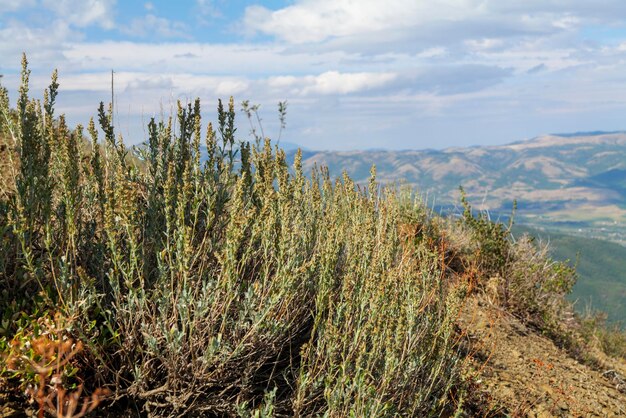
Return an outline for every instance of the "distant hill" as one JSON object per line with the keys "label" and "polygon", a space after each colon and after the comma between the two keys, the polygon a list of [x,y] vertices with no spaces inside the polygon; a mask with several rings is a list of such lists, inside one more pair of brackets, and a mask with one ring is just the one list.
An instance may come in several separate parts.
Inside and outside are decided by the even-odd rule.
{"label": "distant hill", "polygon": [[582,131],[584,132],[566,133],[555,133],[550,135],[569,138],[569,137],[592,136],[604,135],[611,134],[615,134],[626,133],[626,131],[585,131],[587,132]]}
{"label": "distant hill", "polygon": [[626,170],[622,169],[610,169],[610,170],[578,180],[575,184],[584,187],[611,190],[618,192],[623,199],[626,199]]}
{"label": "distant hill", "polygon": [[405,183],[413,186],[430,201],[437,211],[451,211],[459,202],[458,186],[462,185],[475,208],[489,210],[493,218],[505,218],[510,215],[513,199],[519,203],[515,221],[534,229],[528,231],[550,241],[555,259],[575,261],[580,252],[578,268],[580,279],[571,296],[579,301],[578,308],[583,310],[588,302],[595,308],[608,311],[610,320],[626,321],[626,247],[609,242],[626,244],[626,132],[591,132],[586,133],[547,135],[502,146],[479,146],[438,150],[416,150],[396,151],[378,150],[333,152],[329,151],[303,151],[303,165],[308,170],[316,164],[328,166],[332,176],[339,176],[344,169],[360,184],[368,181],[372,164],[376,164],[378,180],[384,183]]}
{"label": "distant hill", "polygon": [[359,182],[367,182],[372,163],[377,165],[377,178],[383,183],[404,182],[412,185],[440,205],[455,204],[459,198],[458,187],[462,184],[474,206],[498,213],[510,211],[512,200],[517,199],[519,209],[518,218],[529,224],[569,233],[626,243],[626,132],[593,132],[574,134],[547,135],[502,146],[480,146],[439,150],[372,151],[305,151],[303,165],[309,169],[315,164],[327,164],[332,175],[339,176],[344,169]]}

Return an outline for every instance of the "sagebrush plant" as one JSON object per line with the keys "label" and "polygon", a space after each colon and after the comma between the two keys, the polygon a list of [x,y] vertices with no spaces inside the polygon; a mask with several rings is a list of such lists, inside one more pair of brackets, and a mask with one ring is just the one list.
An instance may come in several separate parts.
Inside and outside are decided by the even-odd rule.
{"label": "sagebrush plant", "polygon": [[110,387],[114,398],[136,403],[148,413],[157,416],[196,414],[267,416],[273,415],[386,416],[438,415],[463,408],[459,400],[463,387],[453,324],[466,292],[463,285],[449,283],[446,268],[426,240],[403,239],[400,226],[422,218],[422,207],[402,193],[378,187],[373,170],[370,187],[362,190],[346,175],[334,182],[323,167],[304,174],[299,152],[290,168],[284,152],[263,138],[252,144],[236,139],[234,100],[218,104],[218,123],[202,128],[200,102],[179,105],[176,116],[148,122],[148,143],[137,151],[127,147],[112,125],[111,109],[100,103],[97,122],[71,130],[53,108],[58,88],[56,72],[42,102],[28,98],[28,66],[24,58],[17,108],[11,111],[6,90],[1,97],[2,127],[11,167],[0,201],[0,266],[4,338],[6,342],[30,327],[29,321],[15,321],[19,316],[36,320],[51,309],[72,320],[70,337],[84,344],[83,356],[87,359],[76,372],[87,388]]}
{"label": "sagebrush plant", "polygon": [[557,340],[569,340],[567,320],[573,319],[573,306],[564,298],[570,292],[577,279],[575,269],[564,262],[555,261],[550,258],[548,246],[537,242],[531,237],[526,235],[517,240],[513,239],[511,233],[516,206],[514,202],[512,215],[508,223],[492,222],[486,213],[475,214],[461,187],[461,200],[464,210],[458,226],[466,231],[455,231],[469,237],[471,242],[464,244],[467,259],[472,260],[483,280],[482,286],[491,286],[497,303],[503,306],[527,323],[537,328]]}
{"label": "sagebrush plant", "polygon": [[[88,395],[100,388],[111,389],[112,400],[129,403],[151,416],[224,415],[250,417],[273,416],[438,416],[462,413],[468,388],[455,323],[467,295],[495,277],[498,302],[538,328],[556,333],[564,316],[563,294],[571,287],[571,272],[525,241],[511,242],[507,227],[474,214],[464,198],[466,212],[459,222],[434,217],[411,191],[377,185],[375,166],[368,186],[356,185],[346,173],[335,181],[323,166],[304,174],[300,151],[289,166],[286,154],[254,127],[253,115],[260,124],[257,106],[241,105],[252,124],[254,144],[237,139],[234,100],[218,101],[217,122],[202,125],[200,101],[178,105],[176,114],[162,120],[149,120],[145,146],[127,147],[112,125],[112,107],[100,102],[96,121],[72,129],[53,111],[58,89],[56,71],[42,101],[29,98],[27,62],[25,56],[16,109],[11,109],[7,91],[0,88],[0,152],[3,184],[0,196],[0,346],[6,359],[16,338],[25,346],[36,341],[35,325],[54,312],[69,320],[63,337],[82,345],[70,371]],[[25,369],[2,369],[2,377],[15,387],[35,382],[37,376]],[[278,107],[282,131],[286,108],[284,102]]]}

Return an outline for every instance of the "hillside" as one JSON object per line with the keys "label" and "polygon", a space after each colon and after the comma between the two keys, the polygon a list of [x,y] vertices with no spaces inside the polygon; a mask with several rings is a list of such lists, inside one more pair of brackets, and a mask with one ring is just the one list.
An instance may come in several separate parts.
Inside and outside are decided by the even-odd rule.
{"label": "hillside", "polygon": [[603,240],[574,236],[548,231],[544,231],[517,225],[513,229],[514,235],[519,236],[524,233],[528,233],[544,243],[549,245],[551,254],[556,260],[567,261],[572,265],[576,264],[578,280],[569,297],[576,305],[578,312],[584,312],[589,308],[607,313],[609,322],[621,322],[621,326],[626,326],[626,265],[626,247]]}
{"label": "hillside", "polygon": [[505,311],[501,310],[482,297],[468,301],[460,319],[468,334],[468,339],[474,342],[477,351],[474,365],[480,370],[478,390],[482,395],[488,411],[484,416],[541,417],[615,417],[626,416],[626,382],[622,379],[626,374],[626,362],[619,362],[597,353],[602,360],[602,367],[590,367],[577,361],[547,338],[539,334]]}
{"label": "hillside", "polygon": [[626,244],[626,133],[619,132],[607,133],[589,133],[549,135],[501,146],[489,146],[435,150],[320,152],[305,151],[303,165],[308,169],[315,164],[328,166],[332,175],[340,175],[344,169],[359,182],[366,182],[371,164],[376,164],[380,182],[407,182],[441,206],[458,204],[458,187],[462,184],[471,200],[483,209],[488,209],[493,213],[509,213],[513,199],[518,201],[518,222],[583,236],[599,238]]}

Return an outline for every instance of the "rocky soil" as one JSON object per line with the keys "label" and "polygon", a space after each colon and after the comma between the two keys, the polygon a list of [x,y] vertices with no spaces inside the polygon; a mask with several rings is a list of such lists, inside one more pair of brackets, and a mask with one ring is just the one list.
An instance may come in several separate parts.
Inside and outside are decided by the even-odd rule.
{"label": "rocky soil", "polygon": [[592,368],[575,360],[551,341],[528,328],[514,317],[483,300],[475,298],[469,301],[462,315],[461,322],[474,351],[473,367],[476,371],[479,388],[488,407],[488,416],[540,417],[611,417],[626,416],[626,383],[623,379],[626,374],[626,362],[608,358],[599,353],[594,353],[594,357],[598,358],[600,366]]}

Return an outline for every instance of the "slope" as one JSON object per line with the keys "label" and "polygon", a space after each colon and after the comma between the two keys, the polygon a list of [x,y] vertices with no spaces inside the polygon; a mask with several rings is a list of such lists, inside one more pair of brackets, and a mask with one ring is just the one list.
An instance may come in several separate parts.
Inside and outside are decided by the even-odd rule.
{"label": "slope", "polygon": [[542,231],[524,226],[517,226],[513,228],[514,235],[518,236],[527,233],[550,245],[550,253],[556,260],[569,262],[576,265],[578,280],[569,298],[576,303],[577,310],[582,313],[589,308],[607,313],[609,322],[619,322],[626,325],[626,279],[626,248],[617,244],[601,240],[574,236],[547,231]]}
{"label": "slope", "polygon": [[622,378],[626,373],[626,363],[604,357],[601,369],[594,369],[575,360],[550,340],[532,330],[511,315],[493,305],[486,298],[474,298],[468,302],[461,317],[461,322],[476,352],[475,368],[479,370],[478,387],[482,394],[489,416],[542,417],[609,417],[626,416],[626,383]]}

